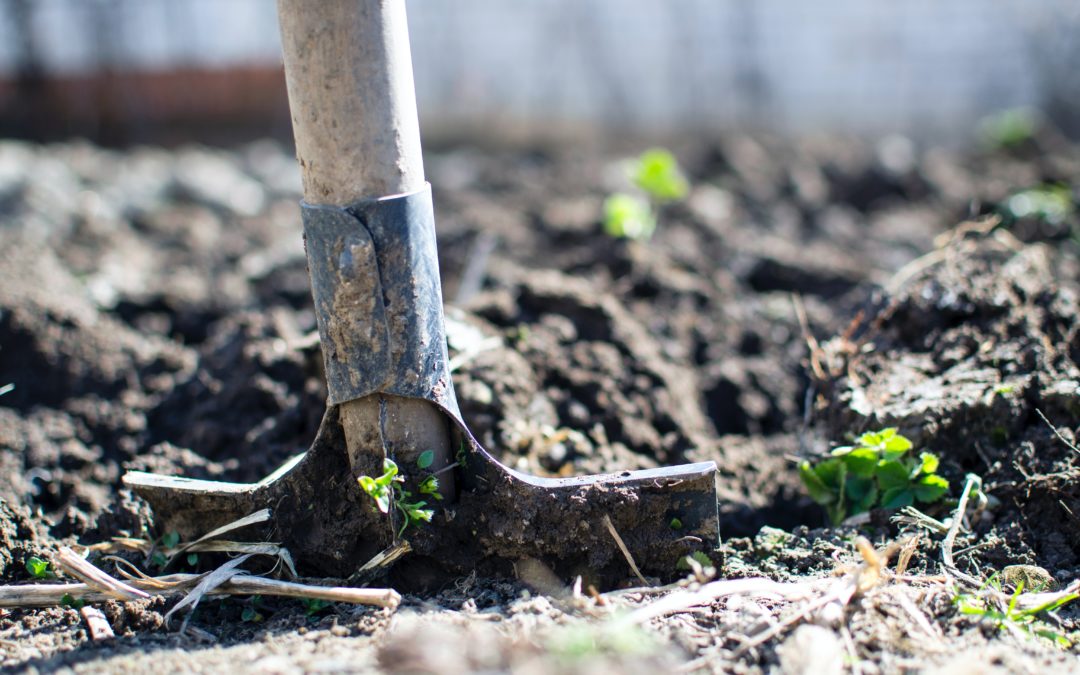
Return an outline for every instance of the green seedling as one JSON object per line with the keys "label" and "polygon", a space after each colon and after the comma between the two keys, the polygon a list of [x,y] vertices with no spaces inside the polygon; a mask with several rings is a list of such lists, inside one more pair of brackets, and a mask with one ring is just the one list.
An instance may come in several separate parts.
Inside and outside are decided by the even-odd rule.
{"label": "green seedling", "polygon": [[1072,641],[1041,618],[1041,615],[1051,613],[1080,598],[1080,594],[1074,593],[1056,594],[1045,602],[1034,607],[1020,608],[1021,600],[1025,597],[1023,581],[1019,581],[1007,604],[1003,606],[994,596],[1000,598],[1001,592],[1000,582],[995,574],[986,584],[998,592],[993,594],[975,595],[956,594],[955,600],[962,614],[977,617],[993,624],[999,629],[1026,636],[1046,639],[1064,649],[1072,647]]}
{"label": "green seedling", "polygon": [[631,184],[639,192],[618,192],[611,195],[604,202],[604,230],[611,237],[648,240],[656,230],[656,206],[685,198],[689,190],[689,184],[672,153],[665,149],[655,148],[646,151],[628,165],[627,176]]}
{"label": "green seedling", "polygon": [[262,607],[262,598],[260,594],[251,596],[249,604],[246,604],[241,613],[241,621],[248,623],[257,623],[262,622],[265,618],[261,611]]}
{"label": "green seedling", "polygon": [[427,450],[420,454],[416,462],[417,468],[422,470],[430,467],[434,461],[434,450]]}
{"label": "green seedling", "polygon": [[308,598],[303,600],[305,608],[305,615],[310,618],[315,618],[316,615],[325,609],[332,606],[331,602],[325,600],[314,598]]}
{"label": "green seedling", "polygon": [[52,578],[55,576],[50,568],[51,566],[48,561],[36,556],[32,556],[25,561],[25,567],[27,571],[34,579],[41,580]]}
{"label": "green seedling", "polygon": [[979,134],[984,145],[992,149],[1010,149],[1015,148],[1031,140],[1037,131],[1039,126],[1037,116],[1032,110],[1024,108],[1017,108],[1000,112],[982,119],[979,124]]}
{"label": "green seedling", "polygon": [[155,567],[161,569],[168,565],[169,559],[162,550],[176,549],[180,542],[180,536],[178,532],[174,531],[170,531],[161,536],[156,543],[154,552],[150,560],[150,564]]}
{"label": "green seedling", "polygon": [[839,447],[833,450],[831,457],[815,465],[805,460],[799,464],[800,476],[811,498],[825,508],[832,522],[838,524],[850,516],[876,508],[894,509],[912,505],[915,501],[931,503],[941,499],[949,489],[948,481],[936,473],[939,466],[939,458],[931,453],[924,452],[915,457],[908,455],[913,446],[910,440],[899,434],[894,427],[862,434],[853,446]]}
{"label": "green seedling", "polygon": [[604,224],[605,232],[611,237],[644,240],[650,239],[656,227],[655,217],[651,207],[647,200],[639,196],[623,193],[617,193],[608,197],[604,203]]}
{"label": "green seedling", "polygon": [[682,172],[674,155],[666,149],[654,148],[644,152],[630,167],[630,177],[634,184],[648,195],[653,201],[660,203],[684,199],[689,190],[689,184]]}
{"label": "green seedling", "polygon": [[[426,500],[410,501],[413,497],[412,493],[402,487],[395,488],[395,483],[404,484],[404,477],[399,474],[398,465],[392,460],[386,457],[383,464],[384,473],[376,478],[364,475],[357,479],[362,490],[373,499],[378,510],[383,513],[388,513],[392,504],[400,513],[403,521],[397,536],[401,537],[408,526],[430,521],[434,514],[433,510],[424,508],[427,504]],[[421,482],[420,489],[422,493],[441,500],[442,496],[438,492],[438,482],[435,476],[430,476]]]}
{"label": "green seedling", "polygon": [[998,209],[1007,222],[1028,218],[1032,218],[1051,225],[1059,225],[1076,213],[1071,190],[1067,186],[1059,184],[1046,184],[1015,193]]}
{"label": "green seedling", "polygon": [[65,607],[69,607],[73,609],[78,610],[85,606],[86,602],[84,598],[76,598],[68,593],[66,593],[61,596],[60,604]]}
{"label": "green seedling", "polygon": [[434,474],[424,479],[419,486],[419,493],[421,494],[428,495],[440,502],[443,498],[439,491],[439,484],[438,479]]}
{"label": "green seedling", "polygon": [[708,555],[701,551],[694,551],[692,554],[685,556],[679,560],[676,566],[677,570],[686,571],[693,569],[690,562],[692,560],[703,567],[707,567],[713,564]]}

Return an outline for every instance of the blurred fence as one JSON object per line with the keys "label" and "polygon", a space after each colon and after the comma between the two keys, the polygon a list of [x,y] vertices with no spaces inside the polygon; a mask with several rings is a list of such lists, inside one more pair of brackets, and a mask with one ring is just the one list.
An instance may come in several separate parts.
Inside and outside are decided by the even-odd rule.
{"label": "blurred fence", "polygon": [[[601,127],[650,134],[751,128],[794,133],[822,130],[875,134],[895,132],[938,139],[968,137],[973,122],[990,111],[1019,106],[1041,107],[1076,132],[1080,98],[1080,3],[1075,0],[634,0],[408,0],[418,97],[426,133],[500,132],[527,136]],[[1,0],[0,23],[0,132],[39,135],[74,133],[134,138],[177,135],[206,122],[228,135],[288,134],[274,3],[269,0]]]}

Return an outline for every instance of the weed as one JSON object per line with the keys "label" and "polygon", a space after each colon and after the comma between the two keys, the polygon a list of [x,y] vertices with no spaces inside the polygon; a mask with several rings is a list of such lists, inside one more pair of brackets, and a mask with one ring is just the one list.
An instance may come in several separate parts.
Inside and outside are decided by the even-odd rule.
{"label": "weed", "polygon": [[632,185],[641,193],[618,192],[611,195],[604,201],[604,230],[611,237],[649,240],[656,228],[655,206],[685,198],[689,189],[689,184],[672,153],[664,149],[655,148],[646,151],[628,165],[627,175]]}
{"label": "weed", "polygon": [[428,450],[421,453],[417,459],[416,464],[418,469],[426,469],[430,467],[434,461],[434,450]]}
{"label": "weed", "polygon": [[1045,602],[1032,607],[1021,608],[1021,602],[1025,597],[1023,580],[1019,581],[1006,605],[996,598],[1001,598],[1001,585],[998,576],[994,575],[984,586],[983,590],[990,586],[996,592],[992,594],[973,595],[957,593],[953,598],[962,614],[975,617],[993,624],[999,629],[1028,637],[1036,637],[1048,640],[1065,649],[1072,647],[1072,641],[1048,623],[1041,619],[1040,615],[1053,612],[1080,597],[1078,593],[1057,594]]}
{"label": "weed", "polygon": [[676,566],[677,570],[683,571],[692,569],[691,560],[703,567],[707,567],[713,564],[708,555],[701,551],[694,551],[692,554],[685,556],[679,560]]}
{"label": "weed", "polygon": [[262,612],[262,599],[261,595],[252,595],[248,604],[246,604],[241,613],[241,621],[249,623],[261,623],[265,618]]}
{"label": "weed", "polygon": [[992,149],[1012,149],[1024,144],[1033,138],[1038,129],[1038,120],[1034,112],[1026,108],[1016,108],[1003,111],[982,119],[979,124],[979,133],[984,144]]}
{"label": "weed", "polygon": [[993,388],[993,393],[996,395],[1005,396],[1011,394],[1015,391],[1015,386],[1011,384],[1006,384],[1002,383],[997,385]]}
{"label": "weed", "polygon": [[608,197],[604,203],[604,224],[605,232],[612,237],[645,240],[649,239],[655,231],[656,223],[651,207],[647,200],[639,196],[623,193],[617,193]]}
{"label": "weed", "polygon": [[66,593],[61,596],[60,602],[61,606],[69,607],[73,609],[78,610],[85,606],[86,602],[84,598],[76,598],[68,593]]}
{"label": "weed", "polygon": [[161,549],[174,549],[180,544],[180,536],[178,532],[174,531],[170,531],[161,536],[155,543],[155,550],[150,560],[150,564],[157,568],[162,569],[168,564],[169,558],[165,555]]}
{"label": "weed", "polygon": [[25,561],[25,567],[28,573],[36,580],[43,580],[52,578],[55,576],[51,570],[51,565],[48,561],[36,556],[32,556]]}
{"label": "weed", "polygon": [[831,457],[815,465],[805,460],[799,464],[800,476],[812,499],[826,508],[832,523],[838,524],[850,516],[876,508],[894,509],[912,505],[916,501],[930,503],[937,501],[948,491],[949,481],[936,474],[939,464],[938,456],[923,451],[917,458],[908,455],[913,446],[909,439],[897,433],[897,428],[888,428],[880,431],[861,434],[853,446],[839,447],[833,450]]}
{"label": "weed", "polygon": [[658,203],[683,199],[688,192],[689,185],[672,153],[665,149],[653,148],[644,152],[630,167],[630,177],[634,184]]}
{"label": "weed", "polygon": [[[398,465],[392,460],[386,457],[383,464],[383,474],[376,478],[364,475],[358,477],[358,483],[365,493],[374,500],[379,512],[389,513],[391,504],[401,513],[403,522],[396,536],[401,537],[409,525],[416,525],[422,522],[430,522],[434,514],[433,510],[424,508],[427,504],[426,500],[412,501],[413,494],[402,487],[395,488],[395,483],[404,484],[404,477],[399,472]],[[441,501],[442,497],[438,492],[438,480],[433,474],[422,481],[419,488],[421,493]],[[419,467],[427,452],[421,454],[417,462]],[[435,453],[432,453],[431,458],[426,465],[430,465]]]}
{"label": "weed", "polygon": [[1065,185],[1050,183],[1017,192],[1010,196],[999,209],[1006,223],[1026,218],[1031,218],[1052,225],[1059,225],[1074,214],[1075,208],[1071,190]]}
{"label": "weed", "polygon": [[314,619],[316,615],[325,609],[331,607],[332,603],[323,599],[313,598],[307,598],[303,600],[305,608],[305,615],[309,618]]}

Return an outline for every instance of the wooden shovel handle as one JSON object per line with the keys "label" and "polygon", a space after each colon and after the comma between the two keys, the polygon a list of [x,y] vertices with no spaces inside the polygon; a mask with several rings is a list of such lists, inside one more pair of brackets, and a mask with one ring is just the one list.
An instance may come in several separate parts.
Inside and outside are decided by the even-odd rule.
{"label": "wooden shovel handle", "polygon": [[424,175],[404,0],[277,0],[287,86],[298,160],[301,168],[305,201],[312,204],[345,206],[359,200],[412,192],[423,187]]}

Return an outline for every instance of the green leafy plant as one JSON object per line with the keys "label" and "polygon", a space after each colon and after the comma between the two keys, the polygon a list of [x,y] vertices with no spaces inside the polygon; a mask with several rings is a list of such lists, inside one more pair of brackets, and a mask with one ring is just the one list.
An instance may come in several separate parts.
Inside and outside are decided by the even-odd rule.
{"label": "green leafy plant", "polygon": [[683,571],[691,569],[690,560],[693,560],[703,567],[707,567],[713,564],[708,555],[701,551],[695,551],[691,554],[680,558],[676,565],[677,570]]}
{"label": "green leafy plant", "polygon": [[32,556],[25,561],[25,567],[28,573],[35,579],[42,580],[51,578],[55,576],[51,570],[51,565],[48,561],[36,556]]}
{"label": "green leafy plant", "polygon": [[307,598],[303,600],[305,608],[305,615],[308,617],[313,619],[319,613],[332,606],[331,602],[322,599],[314,598]]}
{"label": "green leafy plant", "polygon": [[1074,214],[1075,206],[1070,188],[1066,185],[1049,183],[1014,193],[1004,203],[999,210],[1002,216],[1009,222],[1025,218],[1032,218],[1053,225],[1059,225]]}
{"label": "green leafy plant", "polygon": [[434,461],[434,456],[435,454],[433,450],[426,450],[419,455],[416,461],[417,468],[422,470],[430,467]]}
{"label": "green leafy plant", "polygon": [[180,542],[180,534],[173,530],[162,535],[156,542],[154,552],[149,562],[153,566],[162,570],[168,564],[169,559],[162,549],[167,550],[176,548]]}
{"label": "green leafy plant", "polygon": [[1008,149],[1015,148],[1032,139],[1037,131],[1039,125],[1037,116],[1032,110],[1025,108],[1013,108],[985,117],[979,122],[979,134],[984,144],[993,149]]}
{"label": "green leafy plant", "polygon": [[656,202],[665,202],[683,199],[688,194],[689,184],[682,172],[674,155],[666,149],[655,148],[645,151],[630,167],[630,177],[634,184]]}
{"label": "green leafy plant", "polygon": [[877,507],[891,509],[912,505],[916,501],[930,504],[945,495],[949,487],[948,481],[936,473],[939,466],[939,458],[931,453],[924,452],[915,457],[910,455],[913,445],[909,439],[897,433],[897,428],[888,428],[880,431],[864,433],[857,438],[855,445],[835,448],[831,457],[814,465],[805,460],[799,464],[800,476],[812,499],[823,506],[835,525],[848,517]]}
{"label": "green leafy plant", "polygon": [[607,198],[604,203],[604,224],[605,232],[612,237],[645,240],[649,239],[655,231],[656,225],[655,218],[651,206],[645,198],[635,195],[623,193],[615,193]]}
{"label": "green leafy plant", "polygon": [[61,606],[69,607],[73,609],[78,610],[85,606],[86,602],[84,598],[76,598],[68,593],[66,593],[61,596],[60,602]]}
{"label": "green leafy plant", "polygon": [[627,176],[631,184],[640,193],[618,192],[611,195],[604,201],[604,231],[612,237],[648,240],[656,230],[656,206],[685,198],[689,190],[689,184],[682,172],[674,155],[666,149],[654,148],[646,151],[628,165]]}
{"label": "green leafy plant", "polygon": [[[422,522],[430,522],[434,514],[433,510],[425,508],[428,504],[426,500],[411,501],[413,497],[412,493],[403,487],[394,487],[404,483],[404,477],[399,474],[398,464],[386,457],[383,464],[383,474],[376,478],[364,475],[357,479],[362,490],[373,499],[378,510],[383,513],[389,513],[391,504],[400,512],[403,522],[397,536],[401,537],[409,525],[416,525]],[[441,501],[442,497],[438,492],[438,480],[433,474],[421,481],[419,491]],[[419,466],[426,452],[417,460]],[[426,462],[428,467],[433,460],[434,453],[431,454],[431,461]]]}
{"label": "green leafy plant", "polygon": [[1041,615],[1055,611],[1079,598],[1079,593],[1068,593],[1050,594],[1046,601],[1029,607],[1021,607],[1022,601],[1031,594],[1025,594],[1023,581],[1018,582],[1007,603],[1001,601],[1001,586],[998,575],[994,575],[983,588],[991,587],[996,592],[973,595],[957,594],[954,599],[961,613],[968,616],[973,616],[992,623],[998,628],[1030,637],[1035,637],[1048,640],[1066,650],[1072,646],[1072,641],[1041,618]]}

